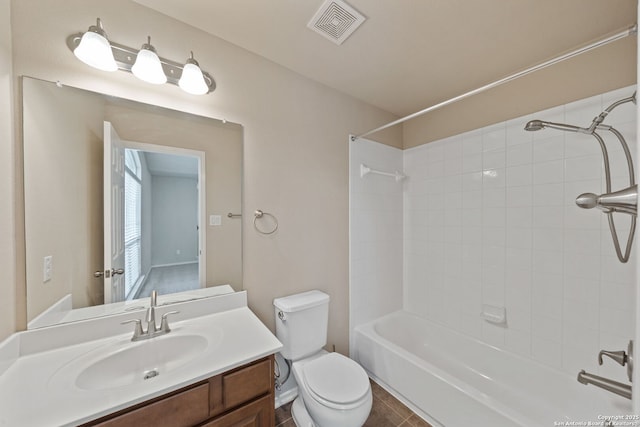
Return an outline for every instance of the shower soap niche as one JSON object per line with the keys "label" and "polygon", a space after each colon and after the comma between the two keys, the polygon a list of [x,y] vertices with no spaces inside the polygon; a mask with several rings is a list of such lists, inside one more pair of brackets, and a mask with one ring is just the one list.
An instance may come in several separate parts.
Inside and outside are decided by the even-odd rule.
{"label": "shower soap niche", "polygon": [[501,325],[506,325],[506,308],[502,306],[498,306],[483,304],[482,307],[482,311],[481,315],[484,320],[491,323]]}

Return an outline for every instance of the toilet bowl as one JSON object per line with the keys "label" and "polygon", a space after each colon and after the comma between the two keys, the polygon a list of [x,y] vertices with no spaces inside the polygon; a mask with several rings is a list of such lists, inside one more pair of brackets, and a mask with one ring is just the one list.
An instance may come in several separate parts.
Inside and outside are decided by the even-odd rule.
{"label": "toilet bowl", "polygon": [[361,427],[369,415],[372,405],[372,394],[368,377],[364,369],[354,361],[338,353],[324,353],[313,356],[293,363],[292,369],[299,388],[299,397],[295,400],[301,400],[299,404],[293,404],[292,413],[297,426],[302,427],[312,426],[323,427]]}
{"label": "toilet bowl", "polygon": [[280,352],[283,358],[292,362],[291,369],[298,386],[298,395],[292,407],[292,414],[297,427],[361,427],[368,417],[372,406],[372,396],[370,382],[364,369],[354,361],[338,353],[329,353],[322,349],[327,343],[327,334],[329,295],[316,290],[275,299],[276,335],[283,345]]}

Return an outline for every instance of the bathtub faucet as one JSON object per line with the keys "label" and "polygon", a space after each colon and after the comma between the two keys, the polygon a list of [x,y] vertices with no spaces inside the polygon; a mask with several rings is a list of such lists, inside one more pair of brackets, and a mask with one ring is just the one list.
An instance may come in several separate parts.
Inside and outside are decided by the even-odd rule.
{"label": "bathtub faucet", "polygon": [[581,370],[577,378],[579,382],[585,385],[591,384],[608,391],[629,399],[631,399],[632,391],[632,386],[628,385],[606,378],[588,373],[583,370]]}

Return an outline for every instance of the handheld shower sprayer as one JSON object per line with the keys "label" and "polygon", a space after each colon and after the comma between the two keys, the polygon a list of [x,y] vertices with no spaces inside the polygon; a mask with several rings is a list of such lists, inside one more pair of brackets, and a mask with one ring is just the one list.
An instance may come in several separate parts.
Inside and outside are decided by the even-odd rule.
{"label": "handheld shower sprayer", "polygon": [[534,131],[541,130],[547,128],[555,129],[565,131],[583,133],[590,133],[587,129],[578,127],[573,125],[557,123],[539,120],[530,120],[525,126],[525,130],[530,131]]}
{"label": "handheld shower sprayer", "polygon": [[[622,134],[611,126],[602,124],[608,115],[617,107],[628,102],[636,103],[636,91],[632,96],[616,101],[595,117],[589,127],[583,128],[573,125],[537,120],[531,120],[523,127],[527,131],[538,131],[546,128],[592,135],[599,143],[603,156],[605,179],[605,193],[598,195],[591,193],[583,193],[577,197],[576,204],[580,207],[586,209],[598,208],[607,215],[610,230],[618,259],[625,264],[629,258],[636,225],[638,196],[638,190],[635,181],[635,176],[632,158],[628,145]],[[607,147],[602,137],[596,131],[598,130],[610,131],[619,141],[625,154],[629,176],[629,186],[621,190],[612,192],[611,187],[611,181],[610,164]],[[631,215],[631,223],[625,251],[622,254],[613,216],[614,211]]]}

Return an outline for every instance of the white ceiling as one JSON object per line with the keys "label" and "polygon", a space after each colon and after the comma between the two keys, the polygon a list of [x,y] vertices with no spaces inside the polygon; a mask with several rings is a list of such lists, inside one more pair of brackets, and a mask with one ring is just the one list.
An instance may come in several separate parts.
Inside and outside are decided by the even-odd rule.
{"label": "white ceiling", "polygon": [[189,178],[197,179],[198,175],[198,161],[196,157],[161,153],[151,152],[141,152],[144,156],[146,161],[147,167],[151,175],[158,176],[167,176]]}
{"label": "white ceiling", "polygon": [[397,115],[405,115],[478,87],[633,25],[636,19],[636,0],[347,0],[349,4],[368,18],[340,47],[312,31],[305,26],[325,0],[134,0],[139,3],[187,23],[273,61],[298,73]]}

